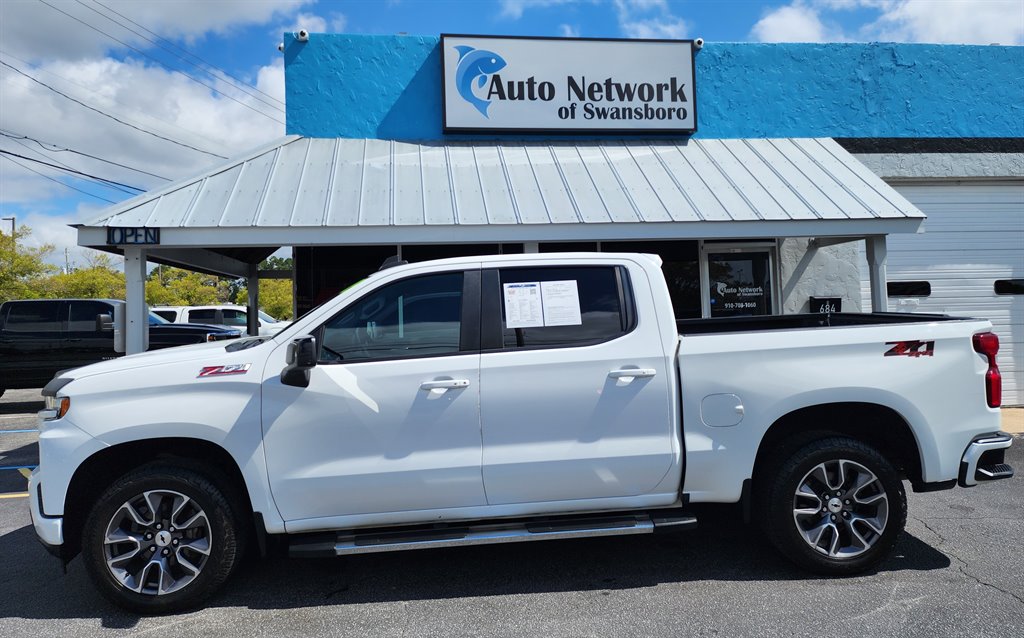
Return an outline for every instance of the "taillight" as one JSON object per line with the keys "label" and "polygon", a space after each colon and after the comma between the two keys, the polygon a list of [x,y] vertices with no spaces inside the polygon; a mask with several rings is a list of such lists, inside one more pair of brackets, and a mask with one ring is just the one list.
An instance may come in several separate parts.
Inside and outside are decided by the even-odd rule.
{"label": "taillight", "polygon": [[1001,407],[1001,375],[995,358],[999,349],[999,339],[995,333],[988,332],[973,335],[973,342],[974,350],[987,357],[988,369],[985,374],[986,388],[986,395],[988,406],[992,408]]}

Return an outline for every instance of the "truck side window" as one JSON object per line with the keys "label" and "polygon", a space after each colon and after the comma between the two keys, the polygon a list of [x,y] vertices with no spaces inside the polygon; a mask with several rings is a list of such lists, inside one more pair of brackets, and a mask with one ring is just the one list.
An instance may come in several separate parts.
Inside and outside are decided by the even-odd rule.
{"label": "truck side window", "polygon": [[34,302],[11,304],[4,331],[13,332],[61,332],[62,324],[59,315],[61,301],[34,301]]}
{"label": "truck side window", "polygon": [[188,314],[188,323],[216,323],[216,309],[198,309],[196,310],[190,310]]}
{"label": "truck side window", "polygon": [[96,331],[96,316],[100,314],[106,314],[113,317],[114,311],[112,307],[105,303],[97,301],[70,301],[69,324],[68,330],[72,332],[92,332]]}
{"label": "truck side window", "polygon": [[[500,280],[502,291],[502,322],[503,344],[505,349],[540,347],[566,347],[592,344],[610,340],[632,331],[624,290],[625,286],[620,283],[623,275],[613,266],[581,266],[577,267],[507,268],[500,270]],[[559,320],[572,322],[567,325],[541,325],[529,327],[508,327],[507,307],[504,303],[506,284],[527,283],[532,282],[574,282],[578,298],[579,309],[578,321],[575,317]],[[543,301],[540,307],[542,316],[547,313],[547,302]],[[546,322],[551,320],[546,316],[541,321]]]}
{"label": "truck side window", "polygon": [[247,312],[233,309],[222,309],[223,319],[222,325],[235,326],[247,326]]}
{"label": "truck side window", "polygon": [[413,277],[392,283],[375,290],[347,307],[322,327],[320,362],[334,363],[456,354],[460,349],[463,273],[457,272]]}

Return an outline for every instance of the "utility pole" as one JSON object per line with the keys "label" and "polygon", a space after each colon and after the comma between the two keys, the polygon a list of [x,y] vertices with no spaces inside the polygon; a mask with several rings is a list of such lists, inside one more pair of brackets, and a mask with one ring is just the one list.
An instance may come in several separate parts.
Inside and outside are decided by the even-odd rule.
{"label": "utility pole", "polygon": [[65,262],[65,274],[70,274],[70,266],[68,252],[69,249],[66,246],[64,250]]}

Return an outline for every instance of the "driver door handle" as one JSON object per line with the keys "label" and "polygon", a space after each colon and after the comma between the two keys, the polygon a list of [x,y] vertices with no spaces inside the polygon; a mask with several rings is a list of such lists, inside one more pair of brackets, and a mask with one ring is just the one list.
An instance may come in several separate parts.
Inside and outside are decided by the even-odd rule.
{"label": "driver door handle", "polygon": [[617,379],[624,378],[645,378],[654,377],[656,374],[656,370],[649,368],[633,368],[629,369],[624,369],[614,370],[608,373],[609,378]]}
{"label": "driver door handle", "polygon": [[446,389],[465,388],[470,385],[469,379],[447,379],[443,380],[429,381],[421,383],[420,389],[428,391],[435,390]]}

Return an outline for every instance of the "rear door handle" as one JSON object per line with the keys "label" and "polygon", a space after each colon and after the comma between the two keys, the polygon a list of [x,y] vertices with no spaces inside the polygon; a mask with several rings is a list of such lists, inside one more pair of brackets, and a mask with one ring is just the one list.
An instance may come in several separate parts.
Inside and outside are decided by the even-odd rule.
{"label": "rear door handle", "polygon": [[468,387],[470,383],[468,379],[449,379],[445,380],[428,381],[420,384],[420,389],[426,391],[447,389],[464,388]]}
{"label": "rear door handle", "polygon": [[649,368],[635,368],[631,369],[624,369],[614,370],[608,373],[609,378],[617,379],[624,378],[645,378],[654,377],[656,374],[656,370]]}

